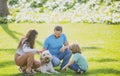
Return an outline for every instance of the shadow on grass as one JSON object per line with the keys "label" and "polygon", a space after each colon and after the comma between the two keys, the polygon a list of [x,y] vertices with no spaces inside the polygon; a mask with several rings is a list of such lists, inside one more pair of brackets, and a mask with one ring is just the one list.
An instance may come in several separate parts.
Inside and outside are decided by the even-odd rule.
{"label": "shadow on grass", "polygon": [[101,47],[97,47],[92,46],[88,47],[81,47],[84,49],[103,49]]}
{"label": "shadow on grass", "polygon": [[101,59],[93,59],[88,61],[90,61],[103,62],[117,62],[119,60],[107,58],[103,58]]}
{"label": "shadow on grass", "polygon": [[3,61],[5,62],[0,62],[0,68],[2,68],[8,66],[15,65],[14,61]]}
{"label": "shadow on grass", "polygon": [[[11,37],[17,41],[19,41],[18,37],[14,34],[16,34],[21,36],[24,35],[18,32],[14,31],[13,31],[9,29],[9,25],[7,24],[0,24],[0,25],[7,34],[11,36]],[[39,41],[37,41],[37,45],[38,43],[41,47],[42,45],[43,44]]]}
{"label": "shadow on grass", "polygon": [[108,68],[104,69],[99,69],[91,70],[88,72],[88,76],[90,74],[101,74],[99,73],[104,74],[113,74],[120,75],[120,70],[116,70],[111,68]]}
{"label": "shadow on grass", "polygon": [[40,73],[36,72],[38,73],[32,75],[22,74],[21,73],[10,75],[11,76],[61,76],[61,74],[46,74]]}
{"label": "shadow on grass", "polygon": [[16,49],[15,49],[9,48],[11,49],[0,49],[0,51],[16,51]]}
{"label": "shadow on grass", "polygon": [[106,59],[95,60],[98,62],[114,62],[118,61],[118,60],[106,58]]}
{"label": "shadow on grass", "polygon": [[26,75],[21,73],[17,73],[17,74],[8,75],[11,76],[28,76]]}
{"label": "shadow on grass", "polygon": [[0,25],[7,34],[11,36],[11,37],[17,41],[19,41],[18,37],[14,34],[22,35],[22,34],[15,31],[10,30],[8,26],[8,24],[0,24]]}

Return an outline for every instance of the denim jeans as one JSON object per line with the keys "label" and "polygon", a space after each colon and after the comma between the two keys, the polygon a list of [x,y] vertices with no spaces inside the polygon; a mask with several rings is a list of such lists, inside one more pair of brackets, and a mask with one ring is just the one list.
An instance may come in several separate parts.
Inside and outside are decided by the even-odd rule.
{"label": "denim jeans", "polygon": [[68,67],[72,70],[73,70],[77,72],[78,70],[79,68],[80,70],[81,71],[86,72],[80,68],[78,64],[73,63],[73,64]]}
{"label": "denim jeans", "polygon": [[70,58],[72,54],[70,50],[65,50],[62,54],[61,52],[57,55],[56,56],[52,55],[52,63],[54,67],[59,65],[60,64],[60,60],[64,60],[63,61],[61,65],[61,68],[60,69],[64,67],[69,61]]}
{"label": "denim jeans", "polygon": [[76,71],[77,73],[78,69],[82,70],[80,69],[78,64],[73,63],[73,64],[69,66],[70,69]]}

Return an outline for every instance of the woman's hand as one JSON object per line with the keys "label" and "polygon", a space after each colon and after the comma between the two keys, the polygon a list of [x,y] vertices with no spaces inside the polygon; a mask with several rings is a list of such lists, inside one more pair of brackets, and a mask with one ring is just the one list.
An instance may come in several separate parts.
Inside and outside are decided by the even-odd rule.
{"label": "woman's hand", "polygon": [[37,51],[37,55],[38,53],[39,55],[43,52],[41,51]]}

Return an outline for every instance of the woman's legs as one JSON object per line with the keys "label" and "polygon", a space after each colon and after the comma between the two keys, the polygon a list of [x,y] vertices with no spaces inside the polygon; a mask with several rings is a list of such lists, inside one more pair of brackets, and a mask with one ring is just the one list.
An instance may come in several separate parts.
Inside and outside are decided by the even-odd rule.
{"label": "woman's legs", "polygon": [[18,66],[22,66],[22,67],[26,66],[26,71],[27,73],[31,73],[31,67],[33,66],[34,60],[34,53],[30,52],[27,53],[23,54],[25,55],[18,56],[15,56],[15,61]]}

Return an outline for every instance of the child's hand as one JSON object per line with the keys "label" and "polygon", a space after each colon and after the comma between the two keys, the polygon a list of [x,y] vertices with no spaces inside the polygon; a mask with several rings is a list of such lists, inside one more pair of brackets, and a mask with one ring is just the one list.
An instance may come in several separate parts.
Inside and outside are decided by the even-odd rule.
{"label": "child's hand", "polygon": [[63,67],[62,70],[65,70],[67,68]]}

